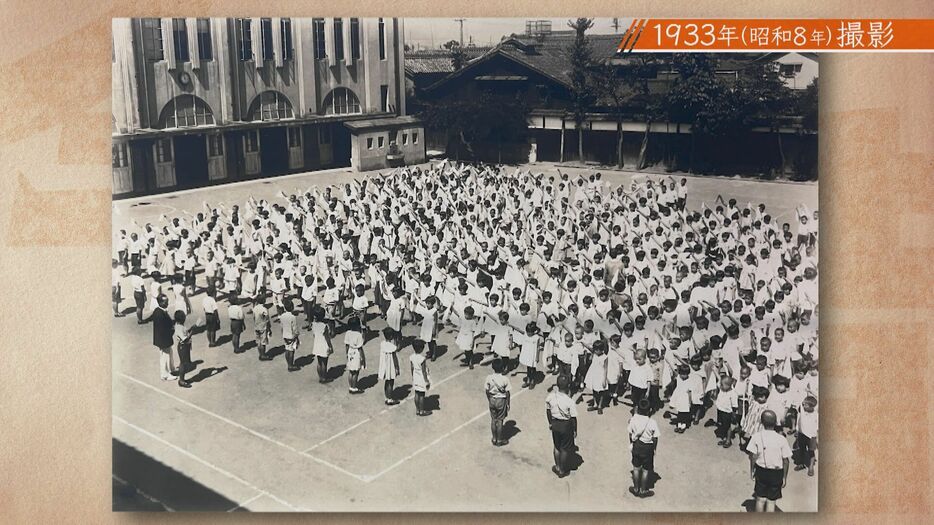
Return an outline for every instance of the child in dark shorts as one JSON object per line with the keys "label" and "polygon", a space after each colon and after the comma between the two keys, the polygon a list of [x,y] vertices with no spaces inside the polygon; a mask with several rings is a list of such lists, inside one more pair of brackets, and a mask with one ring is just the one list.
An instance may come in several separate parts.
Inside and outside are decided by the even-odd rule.
{"label": "child in dark shorts", "polygon": [[651,418],[652,408],[648,399],[641,399],[636,408],[636,413],[631,419],[628,426],[629,437],[631,445],[631,463],[633,467],[632,474],[633,486],[628,490],[637,497],[649,497],[655,494],[649,488],[654,470],[654,457],[658,442],[659,430],[657,423]]}

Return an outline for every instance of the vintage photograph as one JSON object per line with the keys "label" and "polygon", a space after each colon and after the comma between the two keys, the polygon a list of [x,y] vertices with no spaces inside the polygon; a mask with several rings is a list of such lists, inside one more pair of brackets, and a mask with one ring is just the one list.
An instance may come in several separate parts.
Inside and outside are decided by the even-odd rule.
{"label": "vintage photograph", "polygon": [[819,472],[819,363],[818,56],[814,53],[648,53],[620,51],[632,18],[125,18],[112,20],[112,391],[113,511],[404,512],[817,512]]}

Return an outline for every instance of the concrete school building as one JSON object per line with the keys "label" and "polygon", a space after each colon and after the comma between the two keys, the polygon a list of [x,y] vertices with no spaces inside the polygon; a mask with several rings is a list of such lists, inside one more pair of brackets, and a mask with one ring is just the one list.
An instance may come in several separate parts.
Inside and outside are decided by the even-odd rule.
{"label": "concrete school building", "polygon": [[[387,166],[390,148],[408,164],[425,161],[423,133],[417,119],[405,117],[403,20],[394,18],[126,18],[112,20],[112,140],[113,196],[120,198],[342,166],[371,169]],[[365,166],[353,162],[365,158]]]}

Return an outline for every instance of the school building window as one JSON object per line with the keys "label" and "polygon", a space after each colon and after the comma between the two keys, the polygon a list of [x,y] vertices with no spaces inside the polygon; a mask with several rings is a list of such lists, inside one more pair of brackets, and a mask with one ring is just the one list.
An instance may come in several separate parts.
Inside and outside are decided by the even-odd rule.
{"label": "school building window", "polygon": [[259,142],[258,131],[253,130],[251,131],[247,131],[244,137],[244,147],[246,153],[256,153],[259,149]]}
{"label": "school building window", "polygon": [[381,111],[385,112],[389,110],[389,85],[380,85],[380,97]]}
{"label": "school building window", "polygon": [[276,91],[267,91],[260,94],[251,105],[250,114],[253,121],[260,120],[265,121],[287,119],[294,118],[294,113],[290,101],[283,95]]}
{"label": "school building window", "polygon": [[290,18],[283,18],[280,22],[280,26],[282,46],[283,60],[292,60],[294,55],[292,35],[291,20]]}
{"label": "school building window", "polygon": [[327,58],[326,49],[324,18],[315,18],[312,22],[312,35],[314,47],[314,58],[320,60]]}
{"label": "school building window", "polygon": [[378,138],[378,148],[381,149],[384,147],[384,136],[380,135]]}
{"label": "school building window", "polygon": [[350,38],[352,59],[357,59],[361,58],[360,22],[358,18],[350,18]]}
{"label": "school building window", "polygon": [[343,31],[342,29],[343,23],[341,18],[334,18],[333,21],[334,46],[335,56],[335,60],[344,60],[343,37]]}
{"label": "school building window", "polygon": [[199,18],[197,21],[197,33],[199,53],[199,59],[203,61],[213,60],[213,50],[211,36],[211,29],[210,20],[206,18]]}
{"label": "school building window", "polygon": [[418,142],[418,132],[413,132],[412,135],[412,142],[413,144],[417,144]]}
{"label": "school building window", "polygon": [[212,112],[206,103],[201,99],[193,95],[180,95],[171,101],[163,110],[160,121],[163,129],[200,126],[209,125],[214,125],[215,121]]}
{"label": "school building window", "polygon": [[338,87],[331,91],[324,100],[325,115],[357,114],[362,112],[359,100],[351,90],[342,87]]}
{"label": "school building window", "polygon": [[127,143],[119,143],[117,144],[113,144],[112,151],[113,158],[112,163],[112,168],[124,168],[128,166],[128,162]]}
{"label": "school building window", "polygon": [[319,144],[323,145],[327,145],[331,144],[331,131],[330,127],[326,126],[322,126],[318,128],[318,140]]}
{"label": "school building window", "polygon": [[273,60],[274,57],[272,26],[272,22],[271,18],[261,18],[261,29],[262,55],[264,60]]}
{"label": "school building window", "polygon": [[142,29],[145,54],[146,59],[155,61],[164,60],[164,52],[161,19],[155,18],[144,18],[142,21]]}
{"label": "school building window", "polygon": [[155,142],[156,158],[157,163],[166,163],[172,161],[172,150],[171,139],[160,139]]}
{"label": "school building window", "polygon": [[385,24],[383,18],[378,18],[378,29],[379,51],[379,60],[386,60]]}
{"label": "school building window", "polygon": [[301,129],[297,127],[288,127],[287,130],[288,140],[288,144],[290,148],[301,147]]}
{"label": "school building window", "polygon": [[186,62],[190,60],[188,44],[188,36],[185,18],[172,18],[173,39],[175,54],[175,59],[180,62]]}
{"label": "school building window", "polygon": [[406,133],[402,133],[402,145],[407,145],[408,143],[408,134]]}
{"label": "school building window", "polygon": [[371,137],[369,138],[367,138],[367,148],[368,150],[372,150],[373,148],[373,138]]}
{"label": "school building window", "polygon": [[213,157],[222,156],[224,153],[223,135],[217,134],[208,135],[208,140],[209,156]]}
{"label": "school building window", "polygon": [[236,20],[239,46],[238,49],[239,53],[238,54],[241,61],[253,60],[252,43],[252,34],[251,23],[249,19],[241,18]]}

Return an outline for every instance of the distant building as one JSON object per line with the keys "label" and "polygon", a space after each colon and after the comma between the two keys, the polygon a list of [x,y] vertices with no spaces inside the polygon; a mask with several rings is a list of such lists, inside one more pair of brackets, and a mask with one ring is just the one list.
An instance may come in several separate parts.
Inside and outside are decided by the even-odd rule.
{"label": "distant building", "polygon": [[[514,145],[510,161],[570,161],[617,164],[617,110],[606,100],[600,100],[583,123],[584,159],[578,158],[577,139],[578,129],[570,113],[572,90],[570,53],[575,37],[574,31],[548,31],[547,24],[531,24],[527,34],[510,36],[481,56],[468,62],[460,71],[452,72],[421,90],[421,95],[425,100],[437,103],[489,94],[522,98],[532,109],[529,120],[531,139],[528,144]],[[785,166],[791,169],[799,152],[805,149],[816,149],[816,136],[801,127],[793,118],[776,131],[788,137],[782,144],[786,151],[774,146],[773,130],[767,127],[753,127],[753,132],[740,140],[732,138],[724,144],[705,141],[702,147],[717,170],[739,172],[754,172],[786,153]],[[692,148],[690,124],[671,122],[652,122],[647,134],[643,104],[636,100],[622,110],[623,151],[624,165],[631,167],[639,162],[673,168],[686,165]],[[811,68],[809,57],[803,56],[805,63],[797,67],[792,55],[722,54],[716,75],[739,79],[745,68],[759,60],[778,61],[784,80],[790,87],[803,88],[817,75],[816,61]],[[635,67],[641,59],[636,53],[618,57],[616,50],[623,35],[587,34],[594,61],[622,68]],[[659,61],[643,72],[650,93],[664,93],[678,74]],[[430,134],[429,143],[434,145],[446,139]]]}
{"label": "distant building", "polygon": [[[115,196],[137,195],[296,172],[351,165],[355,136],[345,124],[356,120],[391,119],[405,114],[402,20],[394,18],[146,18],[113,20],[112,84],[113,192]],[[419,162],[425,157],[412,154],[411,162]]]}

